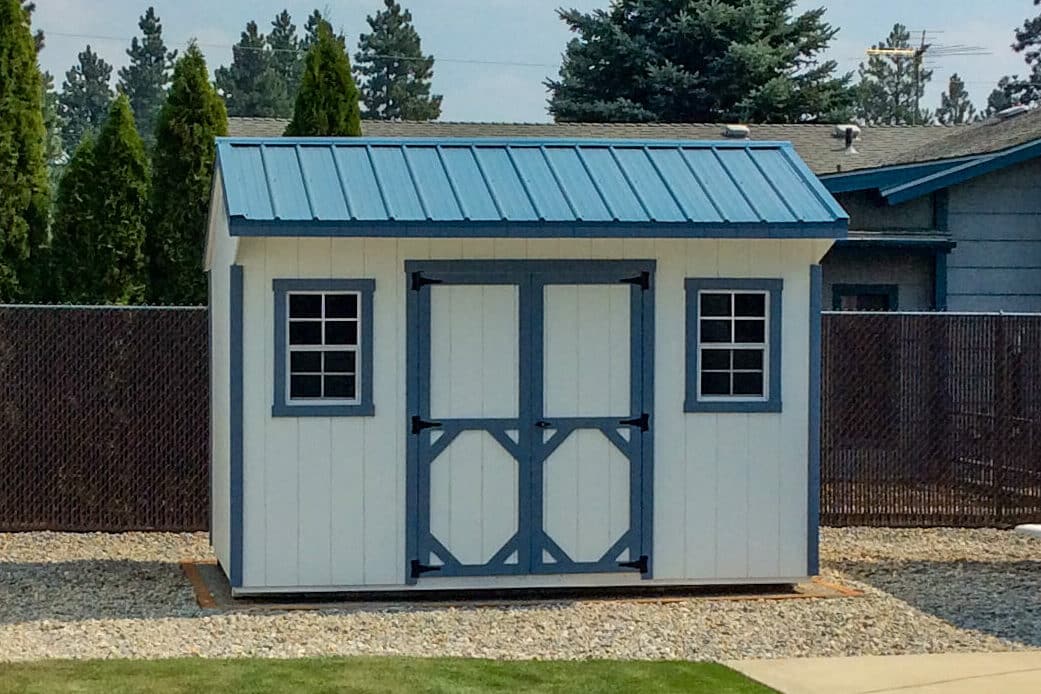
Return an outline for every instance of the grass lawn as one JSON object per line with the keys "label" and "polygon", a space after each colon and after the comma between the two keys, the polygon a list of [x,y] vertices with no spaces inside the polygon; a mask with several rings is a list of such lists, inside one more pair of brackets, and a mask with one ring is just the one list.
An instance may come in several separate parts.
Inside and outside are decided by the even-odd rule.
{"label": "grass lawn", "polygon": [[511,692],[622,692],[629,694],[648,692],[683,692],[687,694],[766,694],[772,691],[721,665],[704,663],[591,661],[575,662],[522,662],[457,659],[375,658],[323,658],[291,660],[244,659],[232,660],[185,659],[153,661],[46,661],[21,664],[0,664],[0,692],[76,693],[169,692],[365,692],[396,693],[441,692],[450,693]]}

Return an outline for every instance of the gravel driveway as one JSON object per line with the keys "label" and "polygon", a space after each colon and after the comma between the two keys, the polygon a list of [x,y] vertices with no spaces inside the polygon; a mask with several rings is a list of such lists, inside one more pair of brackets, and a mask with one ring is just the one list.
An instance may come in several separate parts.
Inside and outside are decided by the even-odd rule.
{"label": "gravel driveway", "polygon": [[747,658],[1041,649],[1041,541],[995,530],[898,530],[825,528],[822,539],[823,572],[868,592],[859,598],[768,601],[685,600],[676,602],[574,602],[495,608],[426,608],[367,611],[321,610],[223,614],[199,609],[176,561],[209,556],[205,535],[139,534],[112,535],[43,533],[0,534],[0,662],[43,658],[295,656],[366,654],[449,655],[501,658],[668,658],[721,660]]}

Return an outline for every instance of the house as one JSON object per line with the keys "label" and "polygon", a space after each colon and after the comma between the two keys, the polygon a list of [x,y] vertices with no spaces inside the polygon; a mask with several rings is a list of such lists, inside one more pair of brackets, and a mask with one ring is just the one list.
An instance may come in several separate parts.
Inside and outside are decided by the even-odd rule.
{"label": "house", "polygon": [[212,333],[212,544],[235,594],[450,590],[796,582],[817,572],[821,259],[847,231],[847,216],[789,144],[781,142],[428,137],[272,139],[220,138],[206,257],[210,280]]}

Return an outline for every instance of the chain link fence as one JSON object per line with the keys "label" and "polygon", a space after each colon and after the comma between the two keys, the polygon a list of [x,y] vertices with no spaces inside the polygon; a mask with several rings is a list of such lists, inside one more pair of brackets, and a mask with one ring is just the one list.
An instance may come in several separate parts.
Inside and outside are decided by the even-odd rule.
{"label": "chain link fence", "polygon": [[207,311],[203,309],[14,306],[0,309],[0,530],[12,531],[45,529],[87,531],[160,530],[202,530],[208,528],[209,380]]}

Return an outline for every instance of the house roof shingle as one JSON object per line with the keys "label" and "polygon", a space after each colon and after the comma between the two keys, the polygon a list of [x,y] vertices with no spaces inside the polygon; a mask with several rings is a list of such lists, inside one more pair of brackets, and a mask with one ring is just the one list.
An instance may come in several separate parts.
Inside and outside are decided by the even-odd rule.
{"label": "house roof shingle", "polygon": [[926,162],[999,152],[1022,144],[1041,139],[1041,108],[1036,108],[1031,111],[1004,119],[993,118],[947,132],[943,137],[902,153],[896,153],[883,164],[890,165]]}

